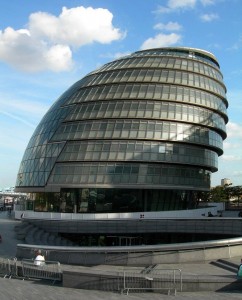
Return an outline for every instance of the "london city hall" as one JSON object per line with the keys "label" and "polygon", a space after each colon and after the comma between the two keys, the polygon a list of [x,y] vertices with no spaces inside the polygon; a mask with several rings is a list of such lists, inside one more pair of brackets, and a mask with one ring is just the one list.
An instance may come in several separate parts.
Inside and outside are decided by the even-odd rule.
{"label": "london city hall", "polygon": [[210,190],[210,174],[218,170],[218,156],[223,154],[223,141],[226,137],[227,109],[226,89],[217,59],[214,55],[201,49],[181,47],[142,50],[111,62],[90,73],[74,84],[56,100],[37,127],[30,140],[23,157],[19,170],[15,190],[29,193],[31,208],[36,212],[55,212],[81,214],[139,213],[195,209],[201,192]]}

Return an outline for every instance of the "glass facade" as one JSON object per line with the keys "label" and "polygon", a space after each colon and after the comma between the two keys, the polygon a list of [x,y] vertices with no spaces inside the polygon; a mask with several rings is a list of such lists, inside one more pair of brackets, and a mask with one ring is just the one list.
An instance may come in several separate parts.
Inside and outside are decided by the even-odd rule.
{"label": "glass facade", "polygon": [[179,210],[196,207],[196,203],[197,195],[192,191],[161,190],[127,189],[109,189],[85,188],[81,189],[63,188],[60,193],[31,193],[30,198],[33,202],[35,211],[42,212],[50,211],[50,212],[73,213],[112,213],[113,211],[124,212],[143,212]]}
{"label": "glass facade", "polygon": [[218,62],[211,53],[198,49],[182,48],[164,48],[139,51],[109,63],[90,73],[67,90],[52,106],[40,122],[29,142],[21,163],[16,184],[16,191],[29,192],[34,202],[35,211],[50,211],[84,213],[175,210],[179,209],[196,208],[199,192],[210,189],[210,174],[218,170],[217,159],[223,152],[223,141],[226,137],[227,109],[226,89]]}

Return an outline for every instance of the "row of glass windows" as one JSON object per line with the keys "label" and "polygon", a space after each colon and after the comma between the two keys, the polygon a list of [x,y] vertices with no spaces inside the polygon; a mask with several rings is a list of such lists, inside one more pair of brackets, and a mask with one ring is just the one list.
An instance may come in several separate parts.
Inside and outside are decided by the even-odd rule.
{"label": "row of glass windows", "polygon": [[101,101],[96,103],[85,103],[80,105],[76,105],[68,115],[65,121],[71,121],[87,119],[123,118],[162,119],[168,119],[196,123],[203,125],[217,128],[226,131],[224,119],[219,115],[206,109],[189,105],[176,104],[167,102],[136,101],[132,101],[102,102]]}
{"label": "row of glass windows", "polygon": [[30,198],[33,202],[35,211],[43,211],[73,213],[91,213],[95,212],[99,213],[106,212],[112,213],[127,212],[141,212],[152,211],[175,210],[196,208],[199,200],[198,195],[192,191],[178,190],[172,190],[120,189],[80,188],[68,188],[62,189],[60,193],[31,193]]}
{"label": "row of glass windows", "polygon": [[47,158],[44,157],[40,158],[29,158],[29,159],[22,162],[22,165],[20,170],[20,174],[24,173],[25,172],[32,172],[37,170],[41,172],[51,172],[52,169],[54,164],[55,163],[57,158],[55,157],[51,158]]}
{"label": "row of glass windows", "polygon": [[[46,185],[48,178],[57,158],[59,155],[65,144],[66,143],[56,143],[52,144],[45,145],[32,147],[26,149],[23,159],[22,159],[17,178],[16,186],[26,186],[30,185],[37,186],[39,185],[42,186]],[[28,177],[26,177],[26,173],[29,173]],[[33,172],[37,170],[40,172]]]}
{"label": "row of glass windows", "polygon": [[49,141],[53,134],[59,126],[61,122],[65,119],[71,109],[70,107],[64,107],[57,109],[53,110],[49,110],[43,118],[35,130],[28,144],[27,149],[35,146],[45,144]]}
{"label": "row of glass windows", "polygon": [[[104,142],[90,142],[72,142],[67,144],[59,156],[58,161],[98,160],[132,160],[155,161],[164,161],[177,163],[178,162],[188,164],[205,165],[217,169],[217,154],[212,151],[187,145],[188,146],[178,144],[146,142],[146,143],[124,141],[116,142],[112,141]],[[45,177],[41,176],[41,180],[45,179],[46,181],[53,167],[57,157],[63,147],[62,143],[58,148],[56,143],[51,145],[46,145],[30,148],[26,150],[26,155],[21,164],[19,172],[18,181],[19,185],[28,185],[24,180],[23,172],[33,174],[34,170],[39,170],[41,175],[45,171]],[[34,181],[37,177],[38,172],[35,172],[35,178],[33,176],[29,179]]]}
{"label": "row of glass windows", "polygon": [[217,153],[213,152],[213,151],[187,145],[159,143],[154,143],[126,142],[91,142],[73,142],[67,143],[59,157],[58,161],[111,161],[146,161],[161,162],[159,161],[187,164],[202,165],[217,169]]}
{"label": "row of glass windows", "polygon": [[[217,169],[217,159],[215,153],[209,153],[212,155],[207,155],[207,157],[201,157],[193,155],[181,155],[173,154],[151,153],[140,153],[138,152],[135,154],[131,152],[118,152],[120,153],[109,151],[111,152],[98,152],[76,153],[78,152],[70,153],[63,153],[58,160],[59,162],[80,161],[84,160],[87,161],[101,161],[105,162],[109,160],[110,161],[130,161],[158,162],[179,163],[186,164],[201,165],[210,168],[214,171]],[[18,181],[23,183],[24,173],[31,173],[36,172],[36,170],[42,174],[43,171],[47,177],[50,173],[53,167],[55,162],[54,158],[47,158],[43,161],[40,159],[30,159],[23,162],[23,172],[20,171],[18,178]]]}
{"label": "row of glass windows", "polygon": [[53,111],[63,105],[70,96],[76,93],[76,92],[81,86],[85,86],[85,82],[89,79],[86,77],[84,77],[76,82],[71,86],[55,101],[51,107],[48,112]]}
{"label": "row of glass windows", "polygon": [[213,65],[212,67],[202,62],[200,62],[193,60],[177,58],[171,58],[163,56],[164,57],[140,57],[134,58],[132,57],[120,60],[114,62],[104,66],[97,71],[101,72],[110,70],[134,68],[160,68],[158,69],[164,68],[182,70],[188,71],[201,74],[215,79],[222,82],[223,80],[222,74],[220,72],[217,68],[215,69]]}
{"label": "row of glass windows", "polygon": [[141,165],[130,165],[107,164],[103,163],[98,164],[94,163],[90,164],[80,164],[68,165],[59,163],[55,165],[50,177],[50,172],[38,171],[33,171],[33,169],[29,172],[26,171],[20,174],[16,184],[18,186],[44,186],[47,184],[71,185],[76,184],[114,184],[118,185],[123,184],[129,185],[138,184],[146,185],[159,184],[199,186],[209,188],[210,178],[210,172],[200,169],[196,169],[164,166],[150,166],[149,168],[145,168]]}
{"label": "row of glass windows", "polygon": [[70,96],[70,98],[66,101],[66,105],[70,104],[100,100],[121,99],[135,99],[160,100],[190,103],[199,105],[214,109],[226,114],[226,107],[222,99],[214,95],[207,92],[190,88],[185,88],[180,86],[157,84],[114,84],[116,85],[94,86],[96,87],[83,88],[78,91]]}
{"label": "row of glass windows", "polygon": [[199,52],[197,52],[192,49],[185,50],[181,49],[177,49],[173,50],[169,49],[148,49],[150,50],[141,51],[137,51],[130,56],[135,57],[158,56],[161,57],[165,56],[172,57],[179,57],[188,59],[192,59],[198,61],[208,64],[216,68],[217,69],[219,69],[219,65],[217,61],[213,59],[209,56],[203,54]]}
{"label": "row of glass windows", "polygon": [[189,86],[198,88],[206,90],[221,96],[225,98],[225,88],[223,84],[219,82],[204,76],[192,73],[186,72],[182,72],[173,70],[169,70],[161,69],[163,70],[147,69],[135,69],[133,70],[127,70],[111,71],[103,73],[98,73],[89,77],[89,82],[86,83],[86,86],[91,86],[95,85],[115,83],[130,82],[166,83]]}
{"label": "row of glass windows", "polygon": [[185,185],[192,186],[209,187],[210,181],[210,172],[203,169],[163,165],[149,165],[129,164],[93,163],[65,164],[58,163],[55,166],[48,182],[50,184],[67,185],[74,184],[113,184],[117,185],[124,184],[128,186],[133,184],[151,185],[155,184],[160,185],[166,184],[173,185]]}
{"label": "row of glass windows", "polygon": [[153,121],[148,122],[142,121],[133,121],[129,120],[125,121],[122,120],[118,121],[108,120],[110,121],[93,121],[69,123],[63,124],[52,137],[51,141],[91,139],[141,139],[160,140],[181,141],[214,146],[219,149],[222,149],[222,139],[219,134],[207,128],[199,126],[195,126],[188,124],[183,124],[168,122]]}
{"label": "row of glass windows", "polygon": [[45,186],[49,177],[51,171],[56,161],[56,159],[60,153],[65,143],[66,142],[51,144],[47,144],[51,137],[58,127],[61,122],[65,119],[71,107],[58,107],[66,101],[68,96],[75,92],[79,87],[80,81],[72,86],[54,103],[45,115],[35,130],[29,142],[24,154],[19,170],[16,182],[16,186]]}
{"label": "row of glass windows", "polygon": [[203,148],[190,145],[186,145],[178,143],[166,143],[158,142],[160,143],[146,141],[146,142],[123,140],[121,141],[87,141],[67,142],[62,152],[62,153],[71,153],[94,152],[107,152],[112,151],[119,152],[156,153],[169,154],[190,155],[195,156],[195,154],[199,157],[208,157],[214,152]]}
{"label": "row of glass windows", "polygon": [[30,172],[19,173],[16,184],[16,186],[31,186],[33,187],[46,186],[50,173],[50,172],[39,171],[38,172],[36,168],[34,172],[32,168]]}
{"label": "row of glass windows", "polygon": [[61,143],[56,143],[50,144],[50,143],[42,145],[43,144],[36,144],[32,147],[28,147],[25,152],[23,159],[24,160],[38,158],[43,158],[43,157],[47,158],[51,158],[58,157],[63,148],[65,144],[65,142],[59,142]]}

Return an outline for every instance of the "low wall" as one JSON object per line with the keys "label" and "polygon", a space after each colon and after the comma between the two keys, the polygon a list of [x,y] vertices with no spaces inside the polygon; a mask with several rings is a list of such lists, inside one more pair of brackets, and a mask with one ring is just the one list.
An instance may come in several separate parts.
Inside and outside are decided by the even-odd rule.
{"label": "low wall", "polygon": [[[99,272],[92,269],[87,271],[63,271],[63,280],[62,285],[65,287],[81,289],[93,290],[112,291],[120,292],[123,286],[123,272],[109,272],[103,271]],[[209,276],[209,273],[208,276],[194,278],[194,274],[189,278],[182,278],[181,288],[180,290],[180,285],[178,282],[176,285],[178,291],[186,292],[211,291],[233,291],[231,290],[241,291],[242,286],[241,284],[241,280],[237,280],[235,276],[234,277],[228,276],[223,277],[219,276]],[[148,276],[152,276],[152,272],[151,274]],[[156,292],[155,288],[153,291]]]}
{"label": "low wall", "polygon": [[106,235],[124,235],[133,234],[137,235],[145,233],[183,233],[206,234],[211,234],[235,237],[236,236],[240,237],[242,233],[242,218],[232,218],[210,217],[203,217],[201,218],[178,218],[144,219],[130,219],[108,220],[62,220],[24,219],[24,220],[50,233],[65,233]]}
{"label": "low wall", "polygon": [[114,247],[65,247],[17,244],[17,251],[16,255],[18,259],[29,258],[33,258],[35,249],[37,248],[42,250],[47,260],[56,260],[63,264],[82,265],[98,265],[102,264],[111,265],[140,266],[158,264],[197,262],[202,262],[241,256],[242,250],[242,238],[235,238],[231,239],[192,243],[183,243],[166,245],[142,246]]}
{"label": "low wall", "polygon": [[172,218],[197,218],[206,217],[211,214],[215,216],[221,216],[221,212],[225,210],[225,203],[215,203],[209,202],[207,203],[200,203],[200,207],[195,209],[177,210],[172,211],[142,212],[111,213],[69,213],[47,212],[39,212],[28,210],[22,210],[22,206],[15,205],[14,214],[16,219],[20,219],[24,218],[26,219],[49,220],[68,220],[66,221],[75,220],[91,221],[98,220],[135,220],[140,219],[141,214],[143,219]]}

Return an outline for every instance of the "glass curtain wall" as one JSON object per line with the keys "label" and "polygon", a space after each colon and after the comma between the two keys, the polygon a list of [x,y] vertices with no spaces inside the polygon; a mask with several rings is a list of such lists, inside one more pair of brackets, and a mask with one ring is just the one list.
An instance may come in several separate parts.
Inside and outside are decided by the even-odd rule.
{"label": "glass curtain wall", "polygon": [[197,194],[192,191],[168,190],[154,190],[122,189],[97,189],[93,188],[73,189],[66,188],[68,189],[62,189],[60,193],[34,193],[30,194],[30,200],[34,201],[34,211],[45,212],[81,213],[108,213],[131,212],[148,212],[177,210],[181,210],[189,208],[192,209],[196,208],[198,203]]}

